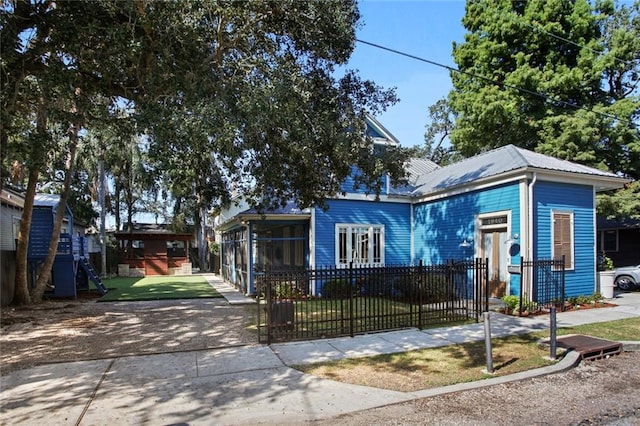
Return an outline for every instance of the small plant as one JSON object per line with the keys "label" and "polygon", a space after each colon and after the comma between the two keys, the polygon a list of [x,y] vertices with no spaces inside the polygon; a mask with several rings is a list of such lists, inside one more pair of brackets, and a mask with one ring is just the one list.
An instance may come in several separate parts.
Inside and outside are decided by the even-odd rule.
{"label": "small plant", "polygon": [[605,252],[602,252],[598,257],[598,270],[601,271],[610,271],[614,269],[614,265],[612,259],[607,256]]}
{"label": "small plant", "polygon": [[530,301],[526,294],[523,294],[522,299],[522,307],[520,304],[520,296],[511,295],[507,296],[504,296],[500,299],[505,303],[505,307],[507,312],[513,315],[517,315],[521,313],[536,313],[539,309],[537,302]]}
{"label": "small plant", "polygon": [[276,283],[273,289],[274,293],[276,299],[290,299],[292,296],[293,292],[292,288],[290,284],[286,282],[278,282],[280,283]]}
{"label": "small plant", "polygon": [[511,295],[506,295],[501,298],[501,299],[505,304],[506,310],[507,308],[510,312],[514,312],[519,305],[519,296]]}

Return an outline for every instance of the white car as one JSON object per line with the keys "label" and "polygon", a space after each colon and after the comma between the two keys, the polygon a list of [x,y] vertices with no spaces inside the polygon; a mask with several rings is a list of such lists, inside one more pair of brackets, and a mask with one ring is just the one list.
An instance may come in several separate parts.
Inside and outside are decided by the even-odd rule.
{"label": "white car", "polygon": [[615,275],[615,284],[619,290],[628,291],[640,287],[640,265],[633,266],[629,266],[616,268],[614,269]]}

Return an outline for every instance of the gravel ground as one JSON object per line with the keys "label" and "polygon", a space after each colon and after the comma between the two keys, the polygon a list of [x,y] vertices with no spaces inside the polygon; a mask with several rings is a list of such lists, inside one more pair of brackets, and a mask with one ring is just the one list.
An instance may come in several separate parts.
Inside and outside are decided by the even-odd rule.
{"label": "gravel ground", "polygon": [[401,425],[424,424],[449,425],[640,425],[640,352],[628,352],[608,358],[592,361],[584,361],[568,372],[483,388],[417,400],[356,413],[313,423],[317,425]]}
{"label": "gravel ground", "polygon": [[224,299],[201,299],[136,302],[96,302],[96,297],[74,300],[50,300],[28,308],[2,307],[0,318],[2,333],[0,337],[0,375],[13,371],[47,363],[96,359],[131,355],[207,349],[258,343],[256,333],[247,329],[251,316],[256,314],[256,306],[232,306]]}

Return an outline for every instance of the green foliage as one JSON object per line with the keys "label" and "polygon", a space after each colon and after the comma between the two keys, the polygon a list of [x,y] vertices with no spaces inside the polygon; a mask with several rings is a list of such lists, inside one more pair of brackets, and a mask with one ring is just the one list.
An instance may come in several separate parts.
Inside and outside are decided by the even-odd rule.
{"label": "green foliage", "polygon": [[601,294],[596,292],[591,295],[586,295],[574,296],[567,298],[567,303],[575,308],[579,308],[582,305],[586,305],[598,303],[602,302],[603,298]]}
{"label": "green foliage", "polygon": [[510,312],[517,311],[517,307],[519,306],[520,300],[519,296],[511,295],[506,295],[501,298],[501,299],[505,304],[505,306]]}
{"label": "green foliage", "polygon": [[214,242],[208,244],[210,253],[214,254],[215,255],[219,255],[220,251],[220,245],[217,243],[212,243]]}
{"label": "green foliage", "polygon": [[[75,129],[101,132],[96,148],[113,180],[116,223],[131,223],[135,213],[147,209],[160,216],[165,213],[163,200],[194,199],[194,210],[184,218],[197,224],[198,212],[229,202],[235,191],[245,194],[250,205],[262,210],[292,201],[303,207],[324,204],[327,197],[335,195],[356,164],[355,183],[374,195],[381,193],[385,173],[400,184],[406,179],[403,165],[410,152],[397,146],[374,152],[373,140],[364,136],[366,114],[377,114],[397,100],[392,90],[386,90],[348,70],[338,78],[335,67],[346,64],[355,44],[355,29],[360,17],[355,0],[252,2],[99,2],[81,0],[64,2],[17,1],[2,3],[0,142],[1,180],[12,170],[28,178],[33,189],[39,173],[47,172],[50,158],[61,160],[70,149],[67,139],[55,137]],[[22,294],[27,287],[26,250],[19,249],[17,274]],[[121,221],[121,206],[128,216]]]}
{"label": "green foliage", "polygon": [[522,307],[520,304],[520,296],[512,295],[505,295],[500,299],[505,303],[505,307],[507,310],[507,312],[513,315],[517,315],[521,313],[532,313],[538,311],[538,305],[535,301],[530,301],[525,293],[522,298]]}
{"label": "green foliage", "polygon": [[349,298],[354,291],[353,285],[346,279],[333,279],[328,281],[322,286],[321,293],[322,297],[328,299],[342,299]]}
{"label": "green foliage", "polygon": [[448,139],[455,125],[455,117],[446,99],[440,99],[433,105],[429,107],[429,113],[430,123],[425,134],[425,148],[418,154],[442,166],[451,164],[457,160],[459,156],[450,148],[443,146],[444,142]]}
{"label": "green foliage", "polygon": [[619,191],[601,194],[597,195],[597,208],[598,214],[608,218],[626,218],[640,220],[640,180],[637,180],[627,185]]}
{"label": "green foliage", "polygon": [[605,252],[603,252],[598,255],[598,260],[597,269],[600,271],[610,271],[614,269],[614,265],[612,260],[611,258],[607,256]]}
{"label": "green foliage", "polygon": [[422,279],[413,274],[403,275],[397,279],[394,286],[399,295],[402,299],[412,303],[421,303],[425,304],[442,302],[454,300],[456,297],[454,289],[454,285],[445,275],[428,273],[422,276],[423,283],[419,280]]}
{"label": "green foliage", "polygon": [[[470,156],[489,149],[510,144],[617,173],[637,179],[640,168],[640,134],[637,128],[640,106],[637,88],[640,81],[640,63],[636,60],[640,45],[640,2],[614,9],[612,2],[597,2],[593,5],[586,0],[571,1],[551,0],[516,2],[509,0],[472,0],[467,3],[463,24],[468,31],[464,43],[454,44],[453,56],[462,73],[451,73],[454,89],[449,96],[449,105],[456,119],[455,126],[450,132],[453,149],[464,156]],[[637,204],[637,192],[632,204]]]}
{"label": "green foliage", "polygon": [[293,294],[293,290],[291,284],[287,282],[279,282],[274,285],[273,289],[274,295],[276,299],[287,299],[291,298]]}

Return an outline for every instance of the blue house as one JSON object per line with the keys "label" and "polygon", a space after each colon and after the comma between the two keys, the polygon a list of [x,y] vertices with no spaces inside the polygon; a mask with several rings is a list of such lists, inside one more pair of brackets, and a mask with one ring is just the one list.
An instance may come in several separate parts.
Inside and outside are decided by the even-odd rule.
{"label": "blue house", "polygon": [[[596,292],[596,237],[595,192],[620,188],[627,181],[614,174],[536,153],[509,144],[443,168],[425,159],[414,159],[407,165],[410,176],[409,185],[395,188],[387,181],[378,200],[353,188],[352,181],[345,181],[342,188],[346,195],[337,195],[328,201],[328,209],[304,208],[291,204],[281,209],[263,214],[251,209],[240,201],[233,207],[222,211],[216,222],[216,230],[221,236],[221,275],[246,294],[254,293],[256,282],[264,271],[310,269],[322,266],[347,267],[351,263],[370,266],[409,264],[438,264],[453,259],[488,259],[490,295],[496,297],[521,293],[519,267],[521,259],[565,259],[565,292],[567,296],[590,294]],[[394,145],[399,142],[375,119],[368,118],[368,131],[378,145]],[[311,293],[320,293],[322,289],[314,288]]]}

